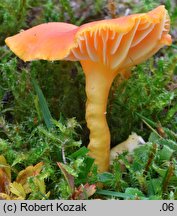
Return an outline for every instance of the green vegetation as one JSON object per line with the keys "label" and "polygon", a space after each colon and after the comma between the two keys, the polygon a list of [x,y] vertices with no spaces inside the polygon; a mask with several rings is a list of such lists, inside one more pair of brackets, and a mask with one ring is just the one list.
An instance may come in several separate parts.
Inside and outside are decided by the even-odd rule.
{"label": "green vegetation", "polygon": [[[171,34],[173,38],[173,45],[162,49],[153,57],[146,62],[133,68],[131,79],[123,81],[118,88],[119,76],[115,81],[110,94],[108,108],[108,120],[111,132],[113,146],[124,141],[132,131],[143,137],[146,143],[135,150],[131,153],[125,152],[119,155],[111,166],[110,172],[99,174],[92,158],[87,155],[88,131],[85,121],[85,92],[84,88],[85,82],[81,66],[75,62],[57,62],[37,61],[25,63],[19,59],[5,46],[4,39],[9,36],[17,33],[22,29],[26,29],[43,22],[56,21],[68,22],[78,25],[90,21],[102,19],[106,17],[119,16],[123,15],[127,8],[132,12],[145,12],[160,4],[161,0],[153,1],[141,1],[138,6],[131,1],[99,1],[90,1],[85,2],[64,0],[59,1],[45,0],[34,1],[30,0],[5,0],[0,3],[0,156],[0,187],[4,190],[0,191],[0,198],[7,199],[93,199],[97,198],[104,199],[177,199],[177,41],[175,37],[177,30],[177,5],[172,1],[168,0],[164,1],[171,17]],[[94,189],[100,183],[104,185],[102,189]],[[118,9],[114,12],[110,3]],[[23,178],[21,171],[25,172],[27,177]],[[6,175],[6,180],[2,177]]]}

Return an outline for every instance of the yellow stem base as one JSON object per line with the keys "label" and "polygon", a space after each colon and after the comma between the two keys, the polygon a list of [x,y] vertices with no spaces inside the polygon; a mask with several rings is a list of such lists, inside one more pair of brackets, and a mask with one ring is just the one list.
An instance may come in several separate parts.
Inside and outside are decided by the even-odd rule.
{"label": "yellow stem base", "polygon": [[90,131],[90,142],[87,148],[90,150],[89,155],[95,159],[95,162],[98,166],[98,171],[103,172],[107,171],[109,167],[110,147],[110,132],[107,123],[106,117],[106,113],[107,101],[109,92],[112,82],[114,78],[112,71],[107,71],[107,69],[101,65],[101,66],[95,63],[86,61],[82,61],[81,63],[86,76],[86,93],[87,97],[86,110],[86,116],[87,126]]}

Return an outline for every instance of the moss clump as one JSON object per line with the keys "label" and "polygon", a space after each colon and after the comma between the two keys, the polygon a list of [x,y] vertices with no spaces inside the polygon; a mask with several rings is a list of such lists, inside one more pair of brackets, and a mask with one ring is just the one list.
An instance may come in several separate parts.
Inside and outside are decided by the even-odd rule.
{"label": "moss clump", "polygon": [[[25,199],[91,199],[95,198],[112,199],[177,199],[177,164],[176,160],[177,152],[177,107],[176,103],[177,99],[176,83],[177,71],[177,46],[175,38],[177,25],[177,5],[171,1],[164,1],[171,17],[171,34],[174,39],[172,47],[164,48],[148,61],[134,68],[130,79],[122,82],[117,89],[118,77],[115,81],[110,93],[108,109],[108,120],[112,136],[112,146],[116,145],[126,139],[131,132],[136,132],[147,142],[132,153],[124,152],[116,158],[108,173],[98,174],[92,159],[87,156],[88,132],[85,120],[85,82],[83,73],[79,63],[69,62],[52,62],[40,61],[25,63],[13,55],[4,43],[4,39],[9,36],[18,33],[21,29],[25,29],[44,22],[57,21],[67,22],[79,25],[86,22],[111,17],[117,17],[128,11],[137,12],[145,12],[160,4],[160,1],[139,1],[139,7],[132,0],[125,4],[123,0],[118,4],[114,1],[94,1],[90,0],[79,5],[77,1],[64,0],[60,1],[42,0],[37,1],[27,0],[20,0],[14,1],[4,0],[0,5],[0,99],[0,156],[5,158],[8,165],[11,170],[11,183],[16,180],[20,172],[28,167],[42,162],[43,165],[38,177],[30,176],[26,180],[30,189],[30,193],[26,193]],[[0,187],[3,188],[2,174],[4,159],[0,162]],[[100,182],[104,189],[95,191],[95,185],[99,185]],[[12,184],[12,188],[22,188],[18,183]]]}

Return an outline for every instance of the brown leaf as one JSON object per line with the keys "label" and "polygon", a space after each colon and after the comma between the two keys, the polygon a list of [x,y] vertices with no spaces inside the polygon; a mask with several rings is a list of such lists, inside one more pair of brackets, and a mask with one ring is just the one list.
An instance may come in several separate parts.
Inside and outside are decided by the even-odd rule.
{"label": "brown leaf", "polygon": [[9,194],[9,185],[11,181],[11,171],[10,167],[7,163],[4,157],[5,156],[0,155],[0,193],[4,193]]}
{"label": "brown leaf", "polygon": [[64,169],[64,165],[60,162],[57,162],[57,166],[58,165],[66,180],[69,186],[72,193],[73,193],[75,188],[74,183],[74,176],[73,176],[67,172],[65,168]]}
{"label": "brown leaf", "polygon": [[77,189],[76,188],[74,193],[73,193],[71,198],[74,200],[82,200],[87,199],[91,196],[96,192],[96,185],[92,184],[93,185],[89,185],[87,182],[85,185],[80,185]]}
{"label": "brown leaf", "polygon": [[4,193],[0,193],[0,200],[11,200],[10,196]]}
{"label": "brown leaf", "polygon": [[39,163],[34,166],[29,166],[25,169],[19,172],[17,178],[16,177],[16,182],[21,184],[23,185],[27,183],[27,180],[29,177],[36,176],[41,172],[43,166],[43,162],[41,162]]}

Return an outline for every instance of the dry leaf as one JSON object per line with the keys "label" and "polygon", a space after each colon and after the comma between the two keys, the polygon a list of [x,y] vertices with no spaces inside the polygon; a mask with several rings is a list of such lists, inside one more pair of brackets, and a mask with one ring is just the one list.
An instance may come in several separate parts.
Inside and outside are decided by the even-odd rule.
{"label": "dry leaf", "polygon": [[36,176],[41,172],[43,166],[43,162],[41,162],[39,163],[34,166],[29,166],[25,169],[19,172],[17,177],[16,180],[17,183],[21,183],[23,185],[27,183],[27,180],[29,177]]}
{"label": "dry leaf", "polygon": [[23,200],[26,198],[26,194],[24,189],[22,185],[20,183],[14,182],[10,184],[10,190],[12,194],[16,195],[18,199]]}
{"label": "dry leaf", "polygon": [[85,185],[80,185],[77,189],[76,188],[74,193],[73,193],[71,198],[74,200],[82,200],[87,199],[91,196],[96,192],[96,185],[92,184],[93,185],[89,185],[87,182]]}
{"label": "dry leaf", "polygon": [[74,183],[74,176],[68,173],[64,167],[65,166],[61,163],[57,162],[57,164],[61,170],[61,171],[63,174],[70,188],[71,192],[73,192],[75,188]]}

